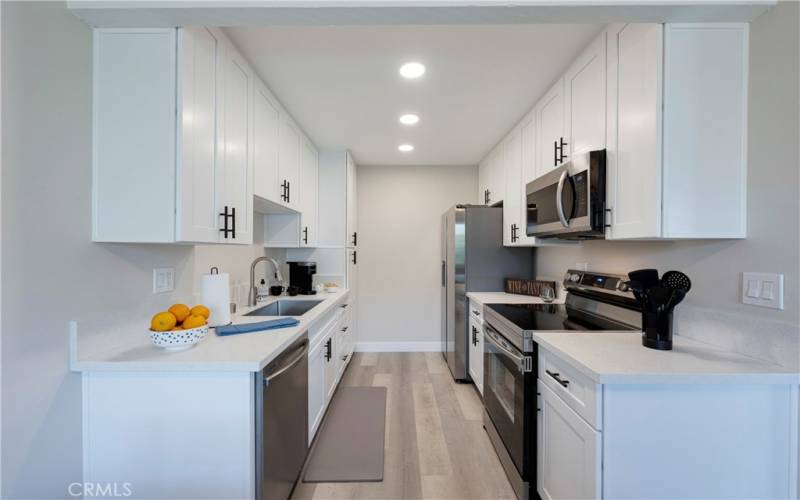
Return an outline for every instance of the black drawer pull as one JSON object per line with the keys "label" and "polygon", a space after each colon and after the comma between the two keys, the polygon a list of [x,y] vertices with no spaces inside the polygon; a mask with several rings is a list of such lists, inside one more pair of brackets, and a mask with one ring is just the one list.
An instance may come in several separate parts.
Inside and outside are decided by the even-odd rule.
{"label": "black drawer pull", "polygon": [[547,374],[555,380],[561,385],[566,388],[571,383],[567,380],[565,380],[560,378],[560,374],[557,372],[552,372],[548,370],[545,370],[546,374]]}

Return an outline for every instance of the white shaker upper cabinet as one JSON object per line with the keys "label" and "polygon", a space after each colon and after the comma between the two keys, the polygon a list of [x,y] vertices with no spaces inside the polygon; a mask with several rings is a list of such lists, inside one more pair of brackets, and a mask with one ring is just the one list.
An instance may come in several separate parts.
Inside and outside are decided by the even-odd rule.
{"label": "white shaker upper cabinet", "polygon": [[280,118],[281,114],[280,108],[268,90],[260,81],[256,80],[253,105],[254,117],[254,195],[276,203],[281,203],[281,194],[279,176]]}
{"label": "white shaker upper cabinet", "polygon": [[520,128],[515,128],[502,143],[504,157],[505,173],[504,177],[505,181],[503,207],[503,245],[508,246],[516,245],[519,235],[525,230],[522,228],[521,213],[522,191],[521,187],[522,139]]}
{"label": "white shaker upper cabinet", "polygon": [[[252,171],[250,163],[250,97],[252,73],[219,30],[200,27],[174,29],[98,29],[94,31],[93,146],[93,241],[157,243],[252,243]],[[228,217],[220,216],[228,206]]]}
{"label": "white shaker upper cabinet", "polygon": [[351,154],[347,151],[346,156],[346,247],[353,248],[357,247],[358,241],[357,199],[357,167]]}
{"label": "white shaker upper cabinet", "polygon": [[280,130],[279,176],[281,193],[280,198],[285,205],[298,209],[298,203],[299,187],[298,182],[300,169],[301,155],[301,134],[296,127],[287,116],[282,116]]}
{"label": "white shaker upper cabinet", "polygon": [[300,246],[307,247],[316,247],[318,240],[318,154],[316,148],[307,140],[302,141],[300,182],[302,189],[300,202],[301,206],[301,223]]}
{"label": "white shaker upper cabinet", "polygon": [[[604,30],[573,63],[564,76],[565,112],[565,135],[571,155],[606,148],[606,34]],[[568,159],[565,150],[564,159]]]}
{"label": "white shaker upper cabinet", "polygon": [[220,193],[218,204],[219,213],[231,213],[228,223],[229,232],[222,231],[224,242],[247,244],[252,244],[253,232],[253,197],[252,140],[251,133],[253,72],[235,48],[230,44],[226,46],[224,66],[225,70],[223,109],[223,145],[224,155],[221,184],[223,188]]}
{"label": "white shaker upper cabinet", "polygon": [[181,109],[179,113],[182,117],[180,126],[179,149],[182,158],[176,162],[177,204],[175,240],[179,241],[216,242],[220,237],[219,212],[216,205],[218,186],[216,176],[223,159],[217,143],[218,117],[221,82],[219,65],[224,47],[221,40],[212,32],[202,27],[178,30],[178,57],[182,79],[180,79]]}
{"label": "white shaker upper cabinet", "polygon": [[494,205],[503,201],[506,187],[504,143],[502,141],[479,163],[479,202],[488,205]]}
{"label": "white shaker upper cabinet", "polygon": [[661,232],[661,170],[662,78],[663,26],[659,24],[631,24],[624,27],[617,35],[616,72],[617,76],[616,87],[617,102],[616,117],[616,140],[609,144],[607,186],[612,227],[609,236],[613,238],[658,238]]}
{"label": "white shaker upper cabinet", "polygon": [[564,79],[560,78],[538,102],[535,109],[537,128],[536,152],[537,158],[537,177],[543,175],[562,163],[566,158],[568,146],[562,146],[565,142]]}
{"label": "white shaker upper cabinet", "polygon": [[748,52],[748,25],[744,23],[706,24],[633,24],[612,27],[609,31],[608,69],[608,138],[607,193],[611,227],[606,235],[610,239],[639,239],[746,238],[746,159]]}

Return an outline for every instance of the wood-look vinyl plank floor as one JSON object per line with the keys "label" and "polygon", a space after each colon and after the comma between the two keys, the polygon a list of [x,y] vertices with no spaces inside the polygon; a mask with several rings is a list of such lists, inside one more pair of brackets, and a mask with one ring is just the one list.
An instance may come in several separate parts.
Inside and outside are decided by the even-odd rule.
{"label": "wood-look vinyl plank floor", "polygon": [[515,500],[514,494],[482,424],[482,402],[473,385],[454,382],[444,361],[439,353],[356,353],[341,382],[344,386],[387,386],[387,408],[384,465],[384,481],[374,483],[298,483],[291,500]]}

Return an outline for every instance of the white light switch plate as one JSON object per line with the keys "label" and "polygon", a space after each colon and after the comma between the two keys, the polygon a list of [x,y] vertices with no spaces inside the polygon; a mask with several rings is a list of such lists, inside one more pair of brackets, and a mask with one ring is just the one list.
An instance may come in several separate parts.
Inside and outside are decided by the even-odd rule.
{"label": "white light switch plate", "polygon": [[153,270],[153,294],[170,292],[174,290],[175,278],[175,269],[171,267],[169,268],[157,268]]}
{"label": "white light switch plate", "polygon": [[742,302],[746,304],[783,310],[783,302],[783,274],[778,274],[762,273],[744,272],[742,275]]}

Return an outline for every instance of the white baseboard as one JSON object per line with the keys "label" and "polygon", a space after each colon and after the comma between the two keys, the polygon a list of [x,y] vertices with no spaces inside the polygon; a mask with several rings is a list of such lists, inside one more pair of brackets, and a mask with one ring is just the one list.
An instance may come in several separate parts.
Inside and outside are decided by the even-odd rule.
{"label": "white baseboard", "polygon": [[441,342],[417,341],[419,342],[357,342],[355,346],[355,351],[360,352],[440,352],[442,348]]}

